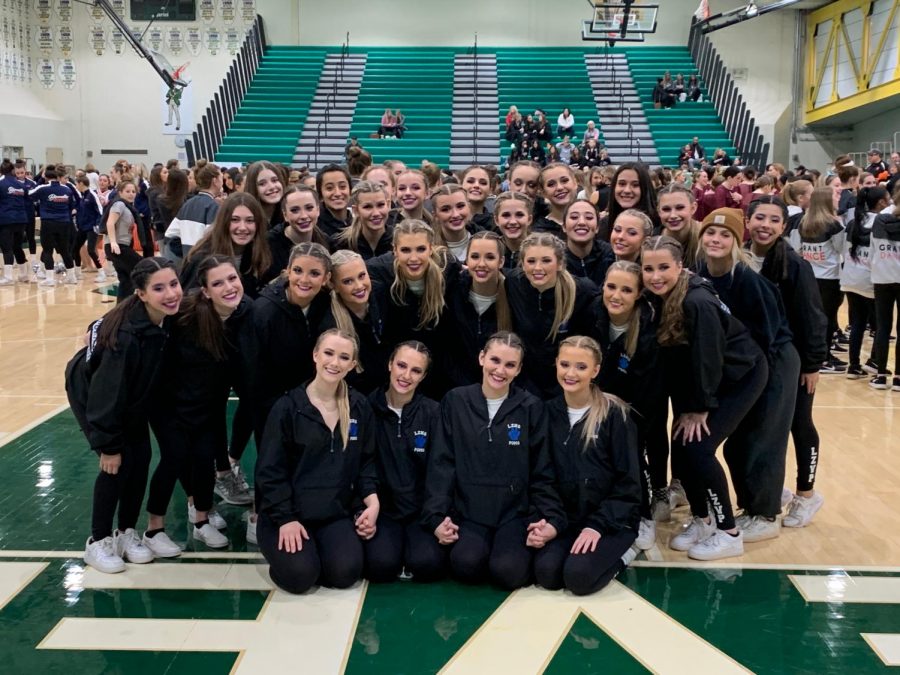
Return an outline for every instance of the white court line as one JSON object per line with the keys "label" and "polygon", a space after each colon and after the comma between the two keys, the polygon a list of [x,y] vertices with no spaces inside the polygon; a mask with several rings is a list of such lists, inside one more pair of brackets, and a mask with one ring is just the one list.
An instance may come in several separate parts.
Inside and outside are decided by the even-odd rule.
{"label": "white court line", "polygon": [[[0,558],[30,558],[53,559],[81,559],[85,552],[81,550],[57,551],[15,550],[0,550]],[[179,558],[184,559],[211,560],[264,560],[262,554],[258,552],[183,552]]]}
{"label": "white court line", "polygon": [[0,563],[0,611],[48,566],[48,563],[19,562]]}
{"label": "white court line", "polygon": [[900,577],[850,576],[843,573],[824,576],[816,575],[788,575],[789,579],[804,599],[811,603],[854,603],[877,604],[900,604]]}
{"label": "white court line", "polygon": [[4,447],[12,441],[28,432],[44,422],[67,409],[69,407],[67,403],[57,407],[34,420],[18,430],[11,432],[0,440],[0,448]]}
{"label": "white court line", "polygon": [[268,591],[275,589],[267,573],[268,565],[198,563],[189,565],[174,563],[155,563],[151,565],[129,565],[126,574],[106,574],[86,566],[83,577],[73,584],[86,589],[189,590],[205,590]]}
{"label": "white court line", "polygon": [[860,634],[886,666],[893,667],[900,666],[900,634],[861,633]]}

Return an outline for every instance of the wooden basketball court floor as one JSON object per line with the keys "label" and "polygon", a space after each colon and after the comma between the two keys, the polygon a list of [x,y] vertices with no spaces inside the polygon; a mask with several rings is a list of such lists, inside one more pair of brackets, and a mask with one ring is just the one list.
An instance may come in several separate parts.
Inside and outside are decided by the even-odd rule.
{"label": "wooden basketball court floor", "polygon": [[[487,587],[473,589],[450,582],[426,586],[402,581],[382,586],[361,583],[346,592],[321,589],[299,598],[273,590],[260,555],[244,542],[242,510],[224,507],[232,545],[227,551],[210,551],[190,539],[181,489],[169,509],[169,532],[187,551],[178,561],[130,567],[125,574],[106,576],[85,568],[80,558],[88,531],[91,488],[97,465],[67,408],[63,387],[63,366],[78,347],[87,323],[111,308],[113,299],[88,276],[78,285],[40,288],[34,284],[0,288],[0,649],[0,673],[212,673],[349,672],[386,673],[475,672],[848,673],[888,672],[900,665],[900,500],[900,393],[873,391],[865,380],[849,381],[842,375],[822,375],[814,414],[822,439],[817,487],[827,500],[812,525],[800,530],[784,530],[777,540],[747,545],[743,558],[708,564],[695,563],[664,545],[676,522],[660,527],[658,544],[605,590],[587,599],[530,588],[511,594]],[[248,450],[248,470],[256,454]],[[789,478],[795,469],[789,452]]]}

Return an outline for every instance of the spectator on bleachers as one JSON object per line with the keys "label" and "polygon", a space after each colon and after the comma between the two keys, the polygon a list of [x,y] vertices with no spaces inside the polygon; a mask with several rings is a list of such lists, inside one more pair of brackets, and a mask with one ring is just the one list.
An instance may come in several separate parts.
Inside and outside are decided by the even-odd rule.
{"label": "spectator on bleachers", "polygon": [[508,128],[513,120],[517,118],[521,119],[521,116],[518,111],[517,106],[511,105],[505,117],[505,126]]}
{"label": "spectator on bleachers", "polygon": [[673,93],[679,102],[684,102],[687,97],[687,86],[685,82],[683,74],[678,73],[673,84]]}
{"label": "spectator on bleachers", "polygon": [[702,166],[705,159],[705,150],[699,141],[699,137],[695,136],[689,145],[689,152],[688,165],[691,170],[693,170]]}
{"label": "spectator on bleachers", "polygon": [[677,163],[678,168],[690,168],[690,160],[692,159],[690,147],[690,144],[685,144],[681,149],[678,156]]}
{"label": "spectator on bleachers", "polygon": [[881,151],[873,148],[868,151],[867,156],[869,164],[866,166],[865,171],[873,175],[877,181],[887,180],[887,166],[883,159]]}
{"label": "spectator on bleachers", "polygon": [[546,166],[546,154],[539,139],[536,136],[531,142],[528,152],[528,159],[537,163],[542,166]]}
{"label": "spectator on bleachers", "polygon": [[742,203],[742,198],[738,188],[741,172],[738,167],[728,166],[722,173],[723,182],[715,189],[714,207],[713,210],[721,208],[740,208]]}
{"label": "spectator on bleachers", "polygon": [[667,88],[663,78],[658,78],[652,94],[652,100],[656,109],[667,109],[673,107],[675,103],[675,98],[671,88]]}
{"label": "spectator on bleachers", "polygon": [[693,74],[689,76],[686,89],[688,98],[694,102],[702,101],[702,92],[700,88],[698,78],[696,74]]}
{"label": "spectator on bleachers", "polygon": [[574,169],[581,168],[583,165],[583,160],[580,149],[578,147],[574,147],[571,152],[569,161],[569,165]]}
{"label": "spectator on bleachers", "polygon": [[395,112],[396,124],[394,134],[396,138],[401,139],[407,128],[405,124],[405,116],[399,108]]}
{"label": "spectator on bleachers", "polygon": [[378,132],[379,138],[383,138],[386,136],[391,136],[395,135],[396,129],[397,119],[390,107],[386,108],[384,113],[381,118],[380,126]]}
{"label": "spectator on bleachers", "polygon": [[525,137],[525,122],[522,117],[521,114],[516,111],[506,126],[505,139],[511,143],[518,145]]}
{"label": "spectator on bleachers", "polygon": [[600,154],[598,162],[598,166],[602,167],[611,166],[612,162],[607,150],[605,147],[600,147]]}
{"label": "spectator on bleachers", "polygon": [[563,135],[563,140],[556,145],[559,156],[559,161],[569,164],[571,156],[572,150],[575,149],[575,145],[571,143],[569,135]]}
{"label": "spectator on bleachers", "polygon": [[546,143],[545,154],[547,164],[558,162],[560,161],[560,157],[559,152],[556,146],[551,143]]}
{"label": "spectator on bleachers", "polygon": [[593,139],[599,143],[599,129],[597,129],[593,120],[589,120],[586,125],[586,129],[583,136],[583,140],[581,145],[582,153],[589,140]]}
{"label": "spectator on bleachers", "polygon": [[583,155],[583,164],[585,167],[592,168],[599,165],[600,155],[600,149],[597,140],[593,139],[588,139]]}
{"label": "spectator on bleachers", "polygon": [[716,148],[711,164],[718,168],[730,167],[733,163],[731,159],[727,154],[723,148]]}
{"label": "spectator on bleachers", "polygon": [[565,107],[558,117],[557,122],[557,135],[561,137],[568,136],[574,133],[575,119],[568,107]]}
{"label": "spectator on bleachers", "polygon": [[536,111],[534,114],[534,121],[532,131],[533,135],[532,137],[543,143],[552,141],[553,135],[549,124],[546,119],[545,115],[540,111]]}

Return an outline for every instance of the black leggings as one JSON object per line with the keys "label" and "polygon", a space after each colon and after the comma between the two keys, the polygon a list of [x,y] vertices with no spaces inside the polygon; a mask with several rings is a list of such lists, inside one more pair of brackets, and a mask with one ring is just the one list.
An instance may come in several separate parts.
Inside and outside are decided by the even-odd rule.
{"label": "black leggings", "polygon": [[481,583],[488,579],[507,590],[513,590],[527,585],[531,582],[532,562],[532,551],[526,546],[527,528],[524,520],[517,519],[495,528],[490,528],[470,522],[464,522],[459,525],[459,538],[450,548],[450,567],[453,575],[459,580],[466,583]]}
{"label": "black leggings", "polygon": [[55,250],[62,258],[66,269],[73,269],[74,263],[71,252],[73,227],[71,222],[42,220],[41,235],[41,243],[42,247],[41,260],[48,272],[53,272],[55,263],[53,255]]}
{"label": "black leggings", "polygon": [[418,522],[405,524],[381,515],[378,520],[376,533],[373,538],[364,542],[366,577],[373,582],[390,582],[397,578],[403,567],[412,575],[414,581],[430,582],[443,578],[447,572],[448,549],[440,544],[434,534],[426,531]]}
{"label": "black leggings", "polygon": [[240,461],[254,431],[254,414],[252,404],[239,400],[232,422],[230,446],[225,457],[216,456],[216,467],[220,472],[230,469],[229,457]]}
{"label": "black leggings", "polygon": [[80,250],[83,245],[87,244],[87,252],[91,260],[98,269],[102,269],[102,265],[99,259],[96,248],[97,244],[97,234],[92,230],[77,230],[72,246],[71,255],[77,267],[81,267],[81,263]]}
{"label": "black leggings", "polygon": [[225,445],[225,433],[224,420],[217,424],[187,427],[170,419],[150,422],[159,445],[160,458],[150,481],[147,511],[152,515],[165,516],[177,481],[180,481],[186,494],[192,497],[196,511],[208,512],[213,505],[214,472],[214,456],[217,448]]}
{"label": "black leggings", "polygon": [[23,236],[24,224],[6,224],[0,226],[0,251],[2,251],[3,261],[3,265],[22,264],[28,261],[23,249]]}
{"label": "black leggings", "polygon": [[840,288],[840,281],[837,279],[816,279],[822,301],[823,309],[827,319],[827,330],[828,360],[832,358],[831,347],[834,336],[838,329],[838,312],[843,300],[843,294]]}
{"label": "black leggings", "polygon": [[[875,361],[879,374],[889,373],[887,366],[891,331],[894,326],[894,305],[898,306],[896,329],[900,336],[900,283],[893,283],[889,284],[874,284],[875,299],[876,331],[871,358]],[[900,345],[895,351],[894,375],[900,375]]]}
{"label": "black leggings", "polygon": [[781,495],[785,477],[787,448],[796,400],[800,371],[800,358],[792,343],[787,343],[776,352],[770,364],[768,382],[756,403],[725,443],[724,455],[730,471],[737,498],[737,504],[752,516],[776,517],[781,512]]}
{"label": "black leggings", "polygon": [[35,255],[37,250],[36,235],[36,219],[32,216],[25,226],[25,237],[27,241],[30,254]]}
{"label": "black leggings", "polygon": [[791,429],[791,434],[794,442],[797,467],[797,473],[796,490],[801,491],[808,491],[813,489],[818,464],[820,439],[812,416],[812,412],[815,394],[809,394],[805,385],[801,384],[798,390]]}
{"label": "black leggings", "polygon": [[270,578],[280,588],[292,594],[304,593],[317,583],[324,586],[339,588],[348,588],[361,578],[364,564],[363,546],[350,518],[344,518],[324,524],[302,523],[311,538],[302,542],[302,549],[292,554],[279,549],[279,528],[264,512],[258,517],[257,534],[260,550],[270,566]]}
{"label": "black leggings", "polygon": [[142,258],[141,256],[137,254],[131,246],[119,244],[120,254],[113,254],[110,245],[106,244],[104,249],[107,259],[111,261],[118,277],[117,302],[121,302],[134,294],[134,288],[130,276],[133,269]]}
{"label": "black leggings", "polygon": [[734,528],[734,517],[725,473],[716,456],[716,450],[738,427],[741,422],[757,401],[766,384],[768,377],[768,369],[765,358],[761,358],[739,381],[726,383],[717,391],[718,407],[709,412],[706,423],[711,432],[700,440],[685,444],[682,435],[672,441],[673,474],[681,479],[694,516],[703,518],[709,515],[708,505],[712,504],[714,521],[719,529],[726,530]]}
{"label": "black leggings", "polygon": [[871,317],[874,313],[874,300],[853,292],[847,291],[846,295],[848,304],[850,328],[849,347],[849,364],[858,366],[861,362],[861,348],[864,335]]}
{"label": "black leggings", "polygon": [[581,530],[570,529],[558,536],[536,552],[534,556],[534,567],[536,582],[545,589],[552,590],[567,589],[575,595],[587,595],[600,590],[616,577],[626,567],[620,557],[633,545],[637,535],[631,531],[623,531],[602,535],[594,551],[577,554],[570,554],[571,548]]}
{"label": "black leggings", "polygon": [[112,535],[114,517],[118,508],[118,528],[123,531],[136,526],[144,496],[152,452],[148,428],[146,420],[132,420],[125,431],[125,442],[121,454],[121,464],[117,474],[113,475],[101,471],[96,478],[93,495],[93,505],[91,527],[93,540],[98,541]]}

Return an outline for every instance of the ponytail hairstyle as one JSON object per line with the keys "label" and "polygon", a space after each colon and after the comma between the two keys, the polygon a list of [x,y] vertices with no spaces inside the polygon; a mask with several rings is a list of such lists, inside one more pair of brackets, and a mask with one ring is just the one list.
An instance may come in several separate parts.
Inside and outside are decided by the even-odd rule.
{"label": "ponytail hairstyle", "polygon": [[[116,348],[118,331],[126,319],[142,302],[136,292],[118,304],[103,317],[98,333],[97,344],[112,350]],[[174,262],[161,257],[156,256],[142,259],[135,266],[130,275],[130,279],[136,291],[138,290],[145,291],[151,278],[156,272],[166,269],[171,269],[175,274],[176,270]]]}
{"label": "ponytail hairstyle", "polygon": [[256,230],[254,237],[249,246],[252,246],[250,272],[258,279],[262,278],[272,265],[272,257],[268,243],[267,230],[268,220],[259,201],[250,194],[243,192],[232,192],[219,206],[213,223],[189,253],[186,260],[190,260],[200,255],[224,255],[233,259],[242,257],[235,251],[230,231],[231,219],[234,212],[239,206],[247,207],[254,219]]}
{"label": "ponytail hairstyle", "polygon": [[237,272],[233,258],[223,255],[209,255],[201,261],[197,270],[201,290],[187,294],[182,304],[178,324],[188,330],[197,344],[211,354],[219,362],[226,360],[224,323],[216,311],[210,298],[202,292],[208,287],[208,275],[210,271],[224,265],[231,266]]}
{"label": "ponytail hairstyle", "polygon": [[[590,407],[586,414],[581,432],[582,452],[586,451],[596,437],[598,428],[605,420],[612,408],[623,414],[623,420],[628,418],[628,406],[618,397],[603,392],[597,384],[590,382]],[[571,336],[562,340],[559,346],[559,351],[564,347],[584,349],[590,351],[598,367],[602,362],[602,352],[599,344],[595,339],[585,336]]]}
{"label": "ponytail hairstyle", "polygon": [[[346,378],[342,378],[338,384],[337,391],[335,396],[339,415],[339,427],[342,440],[342,448],[346,450],[350,434],[350,411],[349,388],[346,382]],[[332,328],[321,333],[316,341],[314,352],[318,351],[324,339],[333,335],[350,341],[353,346],[352,357],[355,361],[359,361],[359,344],[355,335],[343,331],[337,328]]]}
{"label": "ponytail hairstyle", "polygon": [[[355,252],[359,253],[359,241],[362,236],[362,218],[354,209],[354,214],[350,226],[343,229],[336,235],[336,241],[341,244],[346,244]],[[381,193],[384,197],[390,211],[390,199],[387,190],[382,184],[371,181],[362,180],[352,190],[350,198],[350,203],[353,208],[358,205],[360,195]]]}
{"label": "ponytail hairstyle", "polygon": [[802,239],[813,239],[824,234],[833,223],[837,220],[833,200],[834,191],[830,188],[814,188],[808,209],[804,213],[800,221],[799,232]]}
{"label": "ponytail hairstyle", "polygon": [[798,200],[801,195],[807,191],[813,189],[813,185],[810,181],[803,179],[793,181],[789,182],[781,192],[781,196],[785,204],[791,206],[798,206]]}
{"label": "ponytail hairstyle", "polygon": [[[424,202],[430,197],[430,192],[429,181],[424,172],[420,170],[411,168],[407,168],[396,176],[395,191],[397,191],[398,200],[399,202],[399,182],[406,175],[411,174],[418,178],[421,182],[422,186],[422,205],[419,207],[422,211],[423,221],[430,225],[432,222],[432,217],[424,207]],[[400,205],[400,213],[403,218],[407,218],[406,213]]]}
{"label": "ponytail hairstyle", "polygon": [[553,323],[547,339],[554,341],[558,336],[560,327],[571,319],[574,310],[576,291],[576,283],[572,276],[566,269],[565,243],[553,234],[545,233],[531,233],[523,242],[520,249],[519,266],[523,266],[527,248],[538,246],[552,248],[560,268],[554,289],[555,311]]}
{"label": "ponytail hairstyle", "polygon": [[300,257],[311,257],[321,261],[324,267],[326,274],[330,275],[333,267],[331,258],[327,249],[320,244],[313,242],[303,242],[292,247],[286,269],[281,273],[281,279],[287,279],[289,274],[290,269],[294,260]]}
{"label": "ponytail hairstyle", "polygon": [[[566,170],[574,184],[578,185],[578,178],[573,168],[568,164],[556,161],[558,162],[553,162],[543,167],[539,175],[539,183],[542,197],[545,186],[545,175],[549,170],[561,168]],[[572,202],[577,196],[577,190],[573,190]]]}
{"label": "ponytail hairstyle", "polygon": [[[397,248],[400,237],[413,234],[425,234],[433,252],[427,264],[424,280],[425,286],[419,311],[419,323],[416,330],[421,330],[427,327],[437,327],[442,312],[445,306],[445,285],[443,270],[447,262],[446,249],[436,244],[436,237],[434,229],[423,221],[412,219],[400,221],[394,228],[393,239],[393,248]],[[405,305],[408,283],[401,271],[395,255],[393,264],[394,280],[390,288],[391,299],[398,305]]]}
{"label": "ponytail hairstyle", "polygon": [[[687,344],[687,337],[684,325],[684,317],[683,302],[687,293],[690,274],[689,270],[683,269],[674,287],[664,301],[657,336],[658,341],[661,346],[671,346]],[[683,249],[680,243],[671,237],[663,235],[651,237],[643,242],[642,251],[651,251],[664,250],[669,252],[676,263],[683,264]]]}
{"label": "ponytail hairstyle", "polygon": [[[331,309],[337,328],[342,332],[358,338],[350,311],[344,304],[333,282],[331,293]],[[336,275],[338,267],[357,260],[365,262],[360,254],[347,249],[341,249],[331,255],[331,264],[332,276]],[[363,372],[362,363],[357,363],[356,372]]]}
{"label": "ponytail hairstyle", "polygon": [[[436,213],[438,209],[436,202],[438,197],[447,196],[451,196],[459,193],[463,193],[464,198],[468,204],[468,197],[465,189],[459,184],[445,184],[433,192],[431,196],[433,208],[432,217],[432,224],[435,234],[435,238],[437,245],[446,246],[446,241],[444,237],[442,225],[438,221]],[[470,223],[471,221],[471,210],[470,212]]]}
{"label": "ponytail hairstyle", "polygon": [[[636,305],[627,326],[626,333],[625,350],[627,357],[632,358],[637,348],[639,338],[641,321],[641,306]],[[635,277],[638,290],[638,297],[643,287],[642,272],[640,267],[637,263],[628,261],[617,261],[612,263],[607,270],[606,279],[612,271],[617,271],[627,273]]]}
{"label": "ponytail hairstyle", "polygon": [[524,362],[525,350],[525,345],[523,341],[515,332],[499,330],[490,336],[482,349],[482,353],[486,353],[492,344],[500,344],[518,350]]}
{"label": "ponytail hairstyle", "polygon": [[[660,214],[660,222],[662,226],[661,233],[676,239],[682,244],[684,253],[684,265],[689,268],[693,268],[696,263],[700,246],[699,222],[694,217],[696,213],[691,215],[689,222],[681,229],[683,240],[667,229]],[[696,198],[692,190],[682,183],[674,182],[661,188],[657,194],[657,209],[663,195],[685,195],[691,205],[696,203]]]}
{"label": "ponytail hairstyle", "polygon": [[423,343],[417,340],[408,340],[399,343],[395,346],[390,355],[388,362],[392,363],[399,352],[403,348],[408,348],[425,356],[426,360],[425,369],[425,374],[429,373],[432,363],[432,354],[429,348]]}
{"label": "ponytail hairstyle", "polygon": [[[533,221],[534,205],[534,201],[527,194],[509,191],[499,194],[495,201],[493,213],[494,217],[494,226],[499,232],[499,227],[497,224],[497,217],[502,207],[502,204],[508,201],[516,201],[520,202],[524,205],[530,221]],[[521,239],[523,240],[528,236],[531,222],[525,228]]]}
{"label": "ponytail hairstyle", "polygon": [[212,186],[213,180],[221,176],[221,171],[217,165],[204,159],[199,159],[193,167],[195,183],[200,190],[209,190]]}
{"label": "ponytail hairstyle", "polygon": [[874,212],[879,202],[890,198],[886,188],[877,187],[861,188],[858,193],[854,216],[847,229],[847,239],[850,244],[849,254],[854,261],[858,261],[858,249],[861,244],[866,222],[870,214]]}
{"label": "ponytail hairstyle", "polygon": [[[287,197],[294,193],[310,195],[316,204],[317,208],[321,209],[321,205],[318,193],[313,188],[301,183],[285,186],[281,203],[282,212],[286,221]],[[321,231],[315,222],[312,232],[311,240],[328,248],[330,243],[327,236]]]}
{"label": "ponytail hairstyle", "polygon": [[[505,286],[505,278],[501,269],[498,273],[498,281],[497,294],[495,304],[498,331],[508,331],[512,330],[512,317]],[[505,257],[505,247],[502,239],[498,234],[488,231],[479,231],[472,235],[469,241],[466,253],[467,257],[473,241],[478,240],[488,240],[494,242],[497,248],[498,255],[502,258]]]}

